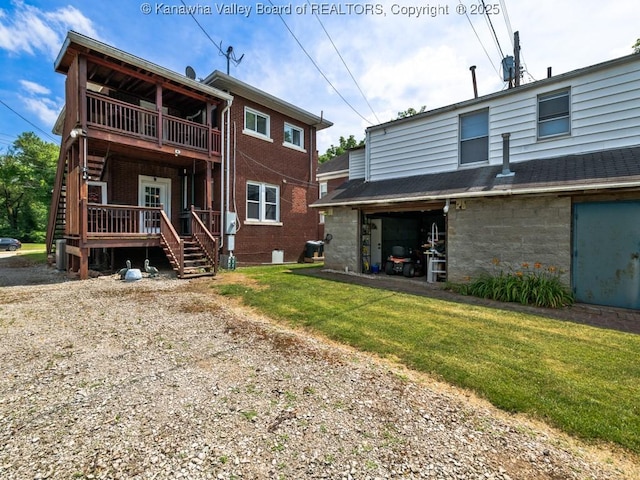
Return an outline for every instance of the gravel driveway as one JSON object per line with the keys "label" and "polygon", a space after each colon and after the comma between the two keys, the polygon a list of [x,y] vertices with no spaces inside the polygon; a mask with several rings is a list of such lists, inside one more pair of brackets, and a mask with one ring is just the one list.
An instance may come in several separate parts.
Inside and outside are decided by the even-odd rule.
{"label": "gravel driveway", "polygon": [[381,479],[385,478],[486,479],[602,479],[633,478],[637,468],[609,452],[586,447],[545,427],[498,411],[478,399],[378,359],[279,326],[212,293],[209,285],[226,277],[186,281],[165,277],[125,283],[112,276],[69,282],[47,267],[0,268],[0,361],[0,479],[81,478],[138,479]]}

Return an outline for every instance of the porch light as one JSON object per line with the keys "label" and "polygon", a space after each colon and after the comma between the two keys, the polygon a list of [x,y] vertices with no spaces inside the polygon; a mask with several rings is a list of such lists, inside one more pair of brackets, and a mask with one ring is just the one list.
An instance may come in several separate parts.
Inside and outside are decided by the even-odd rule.
{"label": "porch light", "polygon": [[70,131],[70,137],[73,138],[84,137],[87,135],[86,131],[79,127],[76,127]]}

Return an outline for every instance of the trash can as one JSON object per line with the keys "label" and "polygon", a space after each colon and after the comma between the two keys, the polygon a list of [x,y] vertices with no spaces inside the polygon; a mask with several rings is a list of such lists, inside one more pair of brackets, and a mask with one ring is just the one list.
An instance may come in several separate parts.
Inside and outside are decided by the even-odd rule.
{"label": "trash can", "polygon": [[305,249],[305,258],[314,258],[323,257],[324,242],[320,241],[307,241]]}

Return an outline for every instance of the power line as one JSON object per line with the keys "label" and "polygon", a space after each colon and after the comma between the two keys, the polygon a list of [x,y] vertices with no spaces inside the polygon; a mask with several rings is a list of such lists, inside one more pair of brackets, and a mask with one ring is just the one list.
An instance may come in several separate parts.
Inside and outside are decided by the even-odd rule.
{"label": "power line", "polygon": [[26,118],[12,108],[6,103],[1,99],[0,98],[0,103],[19,117],[49,138],[54,142],[58,143],[58,140],[54,138],[49,134]]}
{"label": "power line", "polygon": [[499,41],[494,27],[492,22],[490,16],[488,9],[486,8],[485,1],[481,0],[483,7],[486,19],[487,20],[491,30],[497,47],[500,54],[500,59],[502,60],[505,56],[503,52]]}
{"label": "power line", "polygon": [[[489,55],[472,22],[468,14],[465,9],[465,15],[479,43],[488,59],[490,63],[501,80],[502,80],[502,76],[501,74],[494,64],[492,59],[490,55]],[[459,4],[463,5],[461,0],[459,0]]]}
{"label": "power line", "polygon": [[187,6],[184,0],[181,0],[181,2],[185,7],[185,8],[189,13],[192,18],[201,30],[205,35],[218,50],[219,52],[222,56],[226,56],[226,55],[218,44],[215,43],[211,37],[202,26],[198,21],[194,15]]}
{"label": "power line", "polygon": [[[296,42],[318,71],[323,77],[340,98],[359,116],[365,121],[371,125],[374,124],[357,111],[336,88],[324,73],[306,50],[293,32],[288,25],[280,13],[278,13],[278,16],[285,26],[285,27],[293,37]],[[271,0],[269,2],[275,9],[275,6]]]}
{"label": "power line", "polygon": [[510,41],[512,48],[514,47],[513,38],[514,38],[514,34],[508,13],[506,5],[506,0],[500,0],[500,4],[501,6],[506,27],[509,34]]}
{"label": "power line", "polygon": [[[332,45],[337,54],[342,62],[354,83],[376,119],[377,123],[381,123],[374,110],[353,75],[351,71],[347,65],[344,59],[338,50],[330,35],[326,29],[324,25],[320,19],[317,13],[314,13],[315,16]],[[311,4],[310,0],[307,0],[310,6]]]}

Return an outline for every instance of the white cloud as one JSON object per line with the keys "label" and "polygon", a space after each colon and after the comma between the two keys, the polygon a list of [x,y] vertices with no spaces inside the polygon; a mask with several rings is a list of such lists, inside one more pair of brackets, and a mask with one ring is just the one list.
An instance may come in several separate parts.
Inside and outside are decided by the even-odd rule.
{"label": "white cloud", "polygon": [[12,18],[8,17],[5,11],[0,11],[0,48],[4,49],[16,54],[25,53],[32,55],[41,52],[48,54],[51,58],[55,58],[65,35],[68,30],[75,30],[97,39],[97,33],[91,21],[73,6],[63,7],[51,12],[47,12],[33,6],[27,5],[20,1],[14,1]]}
{"label": "white cloud", "polygon": [[20,83],[24,90],[32,94],[39,95],[47,95],[51,93],[51,90],[48,88],[35,82],[27,80],[19,80]]}
{"label": "white cloud", "polygon": [[62,107],[62,102],[57,102],[54,100],[43,97],[26,97],[20,96],[20,98],[27,110],[35,114],[39,121],[51,128],[53,127]]}

